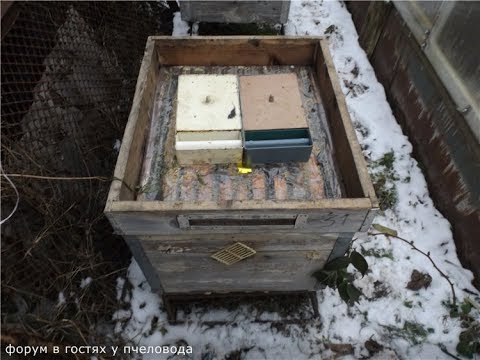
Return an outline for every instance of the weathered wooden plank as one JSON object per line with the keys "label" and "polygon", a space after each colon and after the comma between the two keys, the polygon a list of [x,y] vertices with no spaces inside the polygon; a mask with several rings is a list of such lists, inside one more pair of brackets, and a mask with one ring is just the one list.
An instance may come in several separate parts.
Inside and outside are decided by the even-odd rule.
{"label": "weathered wooden plank", "polygon": [[134,190],[137,185],[142,164],[145,141],[148,131],[153,108],[158,67],[156,64],[155,47],[155,41],[148,39],[144,56],[137,81],[133,103],[125,131],[115,169],[114,176],[110,190],[107,203],[107,209],[110,202],[121,200],[133,200],[135,197]]}
{"label": "weathered wooden plank", "polygon": [[312,65],[319,37],[291,37],[257,36],[211,37],[167,37],[155,36],[149,38],[155,41],[159,65],[186,65],[205,66],[224,65],[243,66],[260,65],[264,66],[271,65]]}
{"label": "weathered wooden plank", "polygon": [[366,164],[351,121],[345,100],[335,68],[329,50],[327,40],[319,40],[320,46],[315,61],[315,65],[320,91],[329,122],[331,132],[335,146],[336,155],[342,175],[345,188],[348,197],[358,198],[359,197],[369,197],[372,201],[373,207],[376,207],[377,200],[373,186],[367,170]]}
{"label": "weathered wooden plank", "polygon": [[308,234],[290,233],[286,234],[282,233],[253,234],[247,233],[217,234],[216,233],[200,235],[182,234],[174,237],[166,235],[148,236],[139,236],[138,240],[145,251],[163,253],[167,254],[172,253],[213,253],[223,248],[236,242],[241,242],[258,251],[286,251],[305,250],[330,251],[338,236],[337,234]]}
{"label": "weathered wooden plank", "polygon": [[339,236],[335,242],[335,244],[328,258],[327,262],[339,257],[342,257],[347,251],[350,246],[351,243],[354,235],[354,233],[344,233]]}
{"label": "weathered wooden plank", "polygon": [[[197,234],[215,232],[220,233],[245,232],[253,233],[258,232],[282,231],[289,232],[301,232],[305,233],[312,232],[324,233],[353,232],[359,231],[363,225],[368,209],[333,209],[307,210],[293,213],[281,210],[275,212],[262,210],[258,211],[251,210],[242,212],[238,211],[224,211],[220,213],[204,211],[200,213],[188,212],[184,213],[166,212],[113,212],[108,215],[117,233],[124,235],[154,235],[167,234],[176,235],[184,233]],[[285,219],[288,215],[295,218],[299,215],[307,215],[304,225],[299,227],[288,227],[281,221],[247,221],[243,224],[239,225],[235,222],[230,221],[232,215],[242,215],[246,218],[254,219],[266,214],[272,218]],[[194,227],[187,227],[182,229],[179,225],[179,215],[193,215],[197,216],[213,214],[224,221],[225,226],[219,221],[201,223]],[[181,216],[180,221],[185,220]]]}
{"label": "weathered wooden plank", "polygon": [[[146,140],[145,149],[142,163],[142,167],[138,182],[141,190],[137,194],[136,201],[142,201],[147,200],[146,195],[148,189],[144,188],[150,185],[147,181],[147,174],[152,173],[153,158],[155,151],[155,144],[154,139],[157,134],[162,131],[163,122],[159,121],[154,121],[155,119],[162,118],[162,107],[164,100],[164,96],[171,84],[167,86],[156,86],[155,94],[152,106],[152,114],[149,123],[148,137]],[[157,79],[157,84],[168,81],[162,72],[158,70]],[[163,181],[162,183],[156,186],[163,187]]]}
{"label": "weathered wooden plank", "polygon": [[365,219],[361,228],[359,231],[362,232],[367,232],[369,229],[379,211],[379,208],[377,207],[370,209],[366,215]]}
{"label": "weathered wooden plank", "polygon": [[162,279],[162,284],[166,293],[173,292],[193,292],[197,291],[214,292],[257,291],[280,291],[313,290],[316,281],[310,275],[315,271],[322,268],[331,251],[327,251],[296,251],[262,252],[258,253],[252,257],[229,266],[223,264],[211,258],[209,254],[163,254],[156,252],[146,252],[147,256]]}
{"label": "weathered wooden plank", "polygon": [[140,243],[139,239],[132,237],[126,237],[125,239],[130,249],[133,256],[142,270],[143,273],[150,286],[152,291],[158,294],[162,294],[164,291],[162,284],[157,271],[152,265],[145,253],[144,249]]}
{"label": "weathered wooden plank", "polygon": [[293,200],[289,201],[265,200],[225,201],[195,201],[187,203],[179,201],[172,202],[152,201],[117,201],[110,204],[109,210],[112,212],[135,212],[150,211],[155,212],[174,211],[178,212],[187,211],[213,211],[217,210],[221,211],[240,210],[313,210],[317,209],[321,210],[338,209],[367,210],[371,208],[371,200],[368,198],[360,198],[356,199],[348,198],[340,199],[321,199],[310,201],[297,201]]}
{"label": "weathered wooden plank", "polygon": [[205,22],[234,23],[256,23],[260,22],[275,23],[287,23],[290,1],[236,1],[190,1],[182,0],[180,3],[181,14],[182,20],[194,22],[200,21]]}

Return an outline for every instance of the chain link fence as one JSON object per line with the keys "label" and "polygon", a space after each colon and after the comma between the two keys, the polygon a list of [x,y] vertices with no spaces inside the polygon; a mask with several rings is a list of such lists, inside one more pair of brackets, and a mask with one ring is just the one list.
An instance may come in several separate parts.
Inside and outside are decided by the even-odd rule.
{"label": "chain link fence", "polygon": [[[1,153],[2,171],[8,175],[18,190],[20,200],[15,215],[2,226],[2,341],[48,342],[53,341],[77,345],[84,341],[91,341],[92,332],[116,304],[110,303],[115,297],[115,279],[127,265],[130,255],[121,238],[114,236],[102,213],[117,154],[117,150],[128,116],[146,40],[149,35],[171,34],[173,15],[167,4],[162,2],[13,2],[2,8],[1,73]],[[1,188],[1,216],[4,220],[15,206],[17,194],[2,175]],[[91,290],[86,291],[86,281]]]}

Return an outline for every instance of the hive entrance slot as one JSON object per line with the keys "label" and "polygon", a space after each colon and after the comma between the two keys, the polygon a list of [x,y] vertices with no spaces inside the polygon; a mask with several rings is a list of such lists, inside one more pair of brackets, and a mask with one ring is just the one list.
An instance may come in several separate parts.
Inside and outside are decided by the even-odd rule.
{"label": "hive entrance slot", "polygon": [[274,219],[262,218],[257,219],[253,218],[249,219],[231,218],[219,218],[215,219],[189,219],[190,226],[262,226],[262,225],[266,226],[271,225],[271,226],[280,225],[295,226],[296,218],[278,218]]}
{"label": "hive entrance slot", "polygon": [[246,215],[232,214],[228,216],[219,214],[192,214],[190,215],[178,215],[177,218],[178,224],[181,229],[194,229],[203,230],[215,228],[226,228],[231,229],[236,228],[247,229],[258,227],[270,227],[273,229],[292,229],[302,227],[307,223],[308,216],[305,214],[285,214]]}

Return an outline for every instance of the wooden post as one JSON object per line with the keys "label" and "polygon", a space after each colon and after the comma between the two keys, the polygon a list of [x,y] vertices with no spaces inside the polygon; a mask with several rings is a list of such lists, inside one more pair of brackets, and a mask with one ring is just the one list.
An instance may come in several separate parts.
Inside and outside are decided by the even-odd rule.
{"label": "wooden post", "polygon": [[349,247],[355,233],[344,233],[340,234],[336,241],[333,249],[327,261],[327,263],[332,260],[339,257],[343,256],[347,251]]}

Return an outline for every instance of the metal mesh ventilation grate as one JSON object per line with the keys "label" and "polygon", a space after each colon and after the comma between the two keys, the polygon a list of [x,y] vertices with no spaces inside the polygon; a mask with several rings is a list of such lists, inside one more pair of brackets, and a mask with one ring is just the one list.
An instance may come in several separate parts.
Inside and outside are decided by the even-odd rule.
{"label": "metal mesh ventilation grate", "polygon": [[217,252],[210,257],[224,264],[229,265],[233,264],[256,254],[255,250],[239,242],[234,244]]}

